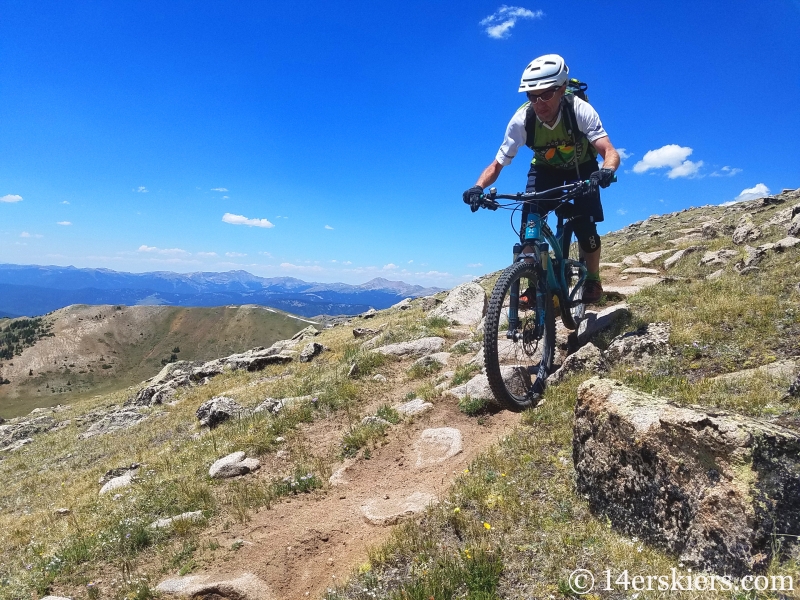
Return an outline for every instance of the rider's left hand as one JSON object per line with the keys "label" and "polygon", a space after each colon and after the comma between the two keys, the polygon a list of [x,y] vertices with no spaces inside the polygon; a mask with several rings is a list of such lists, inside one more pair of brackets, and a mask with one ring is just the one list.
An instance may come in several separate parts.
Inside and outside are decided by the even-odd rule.
{"label": "rider's left hand", "polygon": [[606,188],[613,182],[614,176],[614,170],[603,168],[598,171],[596,171],[590,175],[590,179],[594,187]]}

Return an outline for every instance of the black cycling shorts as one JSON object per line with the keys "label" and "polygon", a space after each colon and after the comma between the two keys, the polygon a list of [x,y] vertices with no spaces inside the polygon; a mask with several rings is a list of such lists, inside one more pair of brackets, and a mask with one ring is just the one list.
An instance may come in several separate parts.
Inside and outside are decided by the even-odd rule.
{"label": "black cycling shorts", "polygon": [[[581,215],[572,219],[573,230],[579,243],[586,253],[600,248],[600,238],[597,232],[596,223],[604,221],[604,216],[599,191],[594,193],[586,194],[574,200],[576,214]],[[566,170],[554,169],[535,165],[531,165],[528,176],[526,192],[539,192],[575,182],[578,176],[574,169]],[[527,205],[523,208],[522,223],[526,223],[528,213],[533,212],[543,215],[555,209],[559,201],[545,199]],[[591,174],[600,169],[596,160],[590,160],[581,164],[579,168],[581,180],[588,180]],[[520,229],[520,236],[524,235],[524,224]]]}

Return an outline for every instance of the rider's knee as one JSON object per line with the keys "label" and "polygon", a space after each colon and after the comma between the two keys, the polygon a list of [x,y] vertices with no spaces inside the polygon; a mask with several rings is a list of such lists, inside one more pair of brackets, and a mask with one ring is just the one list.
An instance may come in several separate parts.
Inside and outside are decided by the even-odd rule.
{"label": "rider's knee", "polygon": [[581,248],[585,254],[590,254],[594,252],[599,251],[601,247],[601,239],[599,235],[596,231],[578,240]]}

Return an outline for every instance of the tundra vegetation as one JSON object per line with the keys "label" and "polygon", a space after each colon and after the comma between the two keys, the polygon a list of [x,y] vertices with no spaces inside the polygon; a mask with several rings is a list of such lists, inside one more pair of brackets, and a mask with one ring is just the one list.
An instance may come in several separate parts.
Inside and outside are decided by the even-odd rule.
{"label": "tundra vegetation", "polygon": [[[223,556],[235,565],[237,547],[221,547],[202,536],[209,523],[239,524],[297,494],[326,494],[333,466],[345,458],[367,460],[380,450],[391,430],[401,430],[410,421],[384,402],[375,403],[375,386],[390,390],[398,402],[416,397],[437,404],[458,402],[446,393],[446,387],[469,380],[480,368],[467,364],[472,353],[453,351],[459,363],[454,373],[369,351],[371,347],[433,336],[444,337],[447,346],[483,339],[477,328],[452,327],[417,300],[407,310],[391,309],[322,331],[315,339],[328,349],[311,362],[269,366],[258,372],[226,372],[201,385],[178,389],[172,403],[148,408],[145,423],[110,435],[79,439],[86,426],[85,414],[122,404],[136,389],[80,399],[54,415],[61,424],[19,449],[0,456],[0,599],[55,593],[72,597],[153,598],[155,585],[167,575],[189,575]],[[327,599],[576,598],[568,578],[573,569],[588,569],[600,579],[610,570],[615,590],[595,589],[587,598],[796,598],[796,592],[636,591],[629,586],[632,577],[685,572],[677,558],[623,534],[589,510],[587,501],[576,492],[572,455],[573,415],[577,386],[594,374],[580,371],[549,387],[540,405],[522,414],[515,429],[476,457],[435,507],[396,527],[389,541],[367,550],[349,580],[328,590]],[[721,408],[799,428],[800,401],[787,393],[787,382],[763,372],[728,381],[713,377],[800,356],[800,246],[763,254],[756,270],[740,274],[737,263],[746,259],[747,249],[731,243],[731,234],[749,209],[765,243],[786,237],[786,226],[769,222],[799,200],[773,204],[756,201],[728,207],[708,206],[652,218],[603,237],[604,260],[616,264],[637,253],[702,245],[707,249],[689,254],[667,271],[666,278],[627,297],[631,315],[592,341],[603,351],[615,336],[653,322],[670,323],[670,352],[649,365],[616,364],[608,374],[635,389],[668,397],[679,403]],[[280,470],[263,477],[219,480],[208,477],[208,465],[237,449],[264,460],[275,456],[288,442],[295,449]],[[210,431],[198,427],[194,411],[204,402],[217,395],[229,396],[252,410],[266,398],[302,398],[276,413],[260,412],[229,420]],[[109,469],[140,462],[135,486],[98,496],[98,481]],[[338,438],[336,453],[314,454],[303,426],[325,422]],[[765,575],[793,575],[797,591],[800,558],[796,550],[775,556]],[[703,252],[731,248],[737,253],[714,278],[707,278],[720,267],[699,264]],[[159,518],[200,510],[203,518],[163,530],[149,527]],[[462,411],[478,421],[496,408],[468,398],[461,401]],[[351,333],[355,326],[378,330],[366,349]],[[621,267],[608,267],[605,280],[621,280]],[[489,292],[495,274],[480,281]],[[713,232],[699,227],[713,221]]]}

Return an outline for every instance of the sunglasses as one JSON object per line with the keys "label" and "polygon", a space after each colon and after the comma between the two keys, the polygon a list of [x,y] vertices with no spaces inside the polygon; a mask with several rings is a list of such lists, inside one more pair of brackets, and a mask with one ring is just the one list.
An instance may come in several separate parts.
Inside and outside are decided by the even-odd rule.
{"label": "sunglasses", "polygon": [[532,92],[527,92],[527,97],[531,103],[535,103],[539,101],[543,101],[546,102],[552,99],[557,92],[559,88],[553,88],[539,94],[535,94]]}

